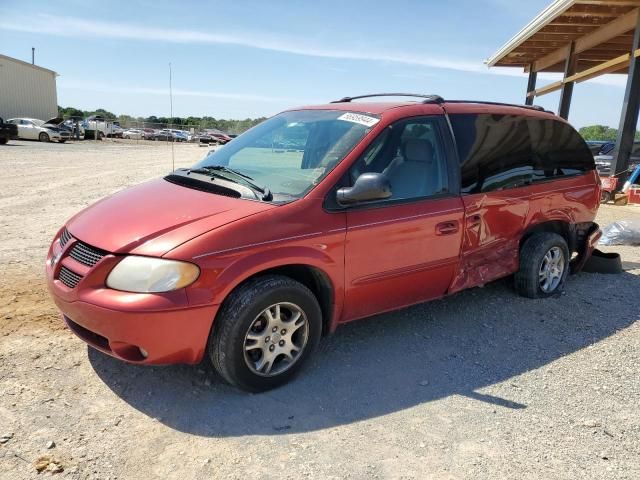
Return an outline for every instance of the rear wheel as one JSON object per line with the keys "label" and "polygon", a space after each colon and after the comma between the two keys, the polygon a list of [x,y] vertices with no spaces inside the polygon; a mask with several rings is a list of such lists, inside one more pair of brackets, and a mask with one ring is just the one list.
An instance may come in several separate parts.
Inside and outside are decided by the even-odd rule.
{"label": "rear wheel", "polygon": [[49,135],[45,132],[41,132],[38,137],[40,142],[49,142],[50,140],[50,139]]}
{"label": "rear wheel", "polygon": [[8,138],[4,137],[0,137],[0,145],[3,145],[7,144],[8,140]]}
{"label": "rear wheel", "polygon": [[568,247],[564,238],[556,233],[545,232],[543,233],[535,234],[528,238],[523,245],[520,252],[520,269],[515,275],[515,288],[520,295],[530,298],[538,298],[547,297],[562,291],[569,269],[569,261],[570,257]]}
{"label": "rear wheel", "polygon": [[600,202],[603,203],[607,203],[612,200],[612,192],[611,192],[603,190],[601,192],[601,197]]}
{"label": "rear wheel", "polygon": [[298,372],[317,346],[321,336],[322,316],[317,300],[311,291],[303,285],[287,277],[275,275],[270,275],[251,280],[234,291],[225,302],[216,319],[213,331],[208,344],[208,352],[214,366],[220,375],[231,384],[248,391],[264,391],[284,384]]}

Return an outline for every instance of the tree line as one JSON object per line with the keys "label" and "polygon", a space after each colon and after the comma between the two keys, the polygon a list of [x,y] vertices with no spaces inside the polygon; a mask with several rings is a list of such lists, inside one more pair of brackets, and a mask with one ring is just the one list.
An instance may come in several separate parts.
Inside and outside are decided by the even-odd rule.
{"label": "tree line", "polygon": [[[594,125],[590,126],[587,126],[580,128],[579,132],[585,140],[602,141],[608,141],[615,142],[617,139],[618,131],[617,129],[602,125]],[[635,136],[635,140],[640,141],[640,131],[636,131]]]}
{"label": "tree line", "polygon": [[64,118],[74,118],[83,119],[92,115],[99,115],[110,121],[117,121],[123,126],[130,126],[141,125],[142,123],[151,124],[159,128],[170,125],[174,128],[187,127],[198,127],[202,129],[217,129],[224,132],[235,134],[239,134],[265,120],[266,116],[253,119],[249,118],[243,120],[223,119],[217,119],[209,116],[199,117],[190,116],[188,117],[158,117],[154,116],[144,117],[135,117],[123,114],[118,115],[101,108],[91,111],[83,110],[73,107],[66,107],[58,106],[58,115]]}

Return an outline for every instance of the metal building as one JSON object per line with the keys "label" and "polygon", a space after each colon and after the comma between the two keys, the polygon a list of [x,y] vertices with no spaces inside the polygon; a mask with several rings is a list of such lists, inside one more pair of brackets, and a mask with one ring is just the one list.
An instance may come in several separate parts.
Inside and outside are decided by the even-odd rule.
{"label": "metal building", "polygon": [[17,117],[38,118],[46,121],[58,115],[56,82],[57,72],[0,54],[0,117],[5,119]]}
{"label": "metal building", "polygon": [[[640,110],[640,0],[555,0],[551,4],[486,61],[490,66],[518,67],[529,73],[526,97],[526,104],[532,104],[534,98],[556,91],[561,91],[558,114],[568,119],[574,85],[604,74],[627,74],[627,80],[612,169],[616,176],[626,177]],[[537,72],[564,72],[563,79],[537,88]]]}

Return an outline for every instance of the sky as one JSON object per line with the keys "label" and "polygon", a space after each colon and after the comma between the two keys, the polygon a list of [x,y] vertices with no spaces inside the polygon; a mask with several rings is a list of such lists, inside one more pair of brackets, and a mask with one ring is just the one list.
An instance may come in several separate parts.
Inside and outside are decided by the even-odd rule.
{"label": "sky", "polygon": [[[322,103],[349,95],[393,91],[438,94],[449,99],[472,99],[523,103],[527,79],[520,69],[488,69],[483,62],[552,1],[546,0],[399,0],[388,1],[334,0],[299,1],[289,0],[179,1],[141,0],[92,2],[84,0],[45,1],[41,0],[0,0],[0,53],[30,62],[32,46],[36,48],[36,64],[58,72],[58,104],[89,110],[104,108],[117,114],[169,116],[169,66],[171,62],[174,116],[206,116],[239,119],[269,116],[294,106]],[[594,124],[618,126],[626,76],[608,75],[575,86],[570,121],[577,127]],[[535,99],[537,104],[556,112],[559,99],[558,92]],[[558,78],[552,74],[543,74],[538,81],[539,86]]]}

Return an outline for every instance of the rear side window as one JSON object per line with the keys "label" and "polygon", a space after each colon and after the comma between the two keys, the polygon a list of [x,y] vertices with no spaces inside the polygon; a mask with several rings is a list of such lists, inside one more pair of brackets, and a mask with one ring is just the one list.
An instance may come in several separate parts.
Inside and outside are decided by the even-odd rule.
{"label": "rear side window", "polygon": [[593,156],[582,138],[570,125],[554,120],[515,115],[467,114],[455,114],[450,117],[461,163],[461,192],[471,194],[521,187],[535,182],[579,174],[594,168]]}
{"label": "rear side window", "polygon": [[586,143],[578,133],[569,124],[551,119],[527,118],[534,155],[533,159],[534,173],[534,181],[581,174],[594,168],[594,159]]}
{"label": "rear side window", "polygon": [[508,115],[483,115],[463,114],[450,116],[461,162],[461,193],[476,193],[517,187],[530,183],[533,171],[531,142],[526,119],[520,116]]}

